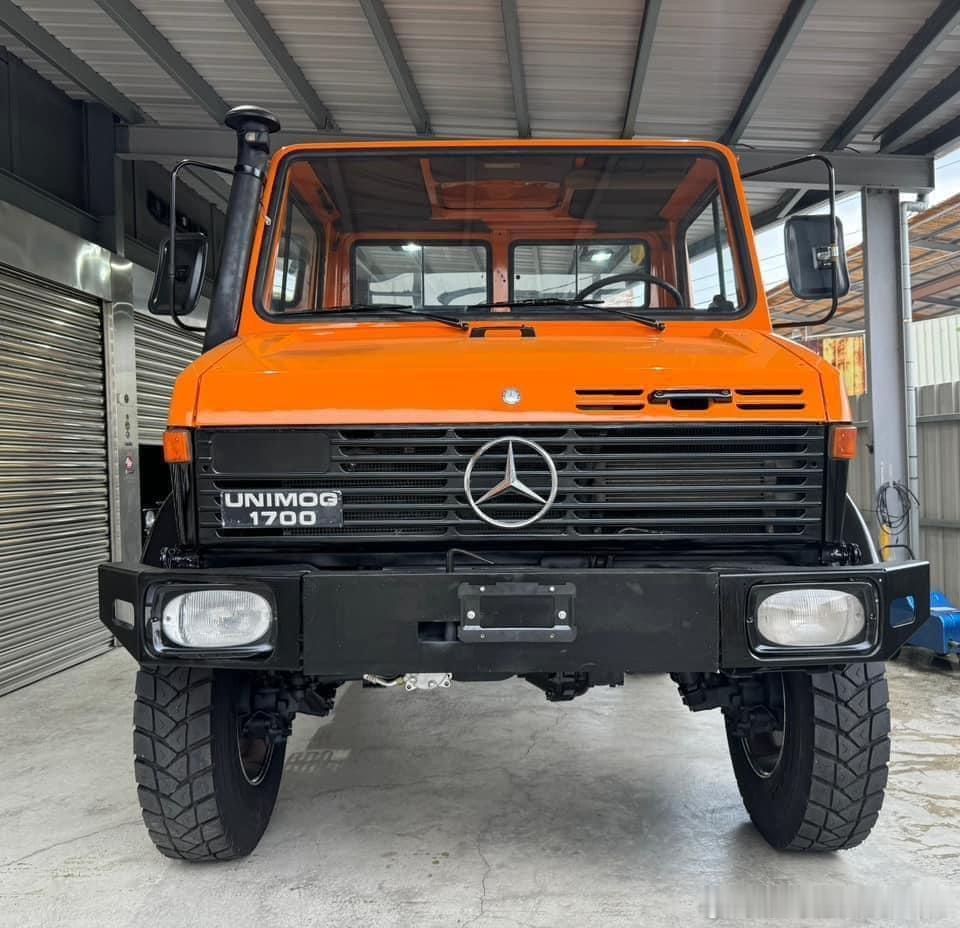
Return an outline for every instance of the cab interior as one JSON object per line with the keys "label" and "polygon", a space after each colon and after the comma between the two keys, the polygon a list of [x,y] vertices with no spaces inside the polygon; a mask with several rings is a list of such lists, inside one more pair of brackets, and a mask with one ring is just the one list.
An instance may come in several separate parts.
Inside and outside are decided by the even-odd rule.
{"label": "cab interior", "polygon": [[300,317],[393,307],[440,310],[463,315],[529,313],[534,300],[540,313],[586,312],[599,306],[642,310],[659,315],[734,315],[746,309],[751,287],[745,269],[744,232],[727,169],[719,157],[708,151],[440,151],[301,153],[286,157],[275,188],[257,295],[258,312],[266,316]]}

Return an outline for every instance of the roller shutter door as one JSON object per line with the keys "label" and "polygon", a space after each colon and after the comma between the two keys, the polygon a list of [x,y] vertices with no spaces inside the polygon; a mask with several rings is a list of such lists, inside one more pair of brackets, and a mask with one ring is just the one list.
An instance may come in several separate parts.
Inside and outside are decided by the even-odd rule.
{"label": "roller shutter door", "polygon": [[136,363],[139,443],[149,445],[160,445],[166,424],[170,398],[175,380],[182,370],[201,353],[202,334],[183,331],[166,319],[135,313]]}
{"label": "roller shutter door", "polygon": [[111,638],[98,619],[97,564],[109,559],[109,528],[104,371],[100,306],[74,293],[0,267],[0,695],[108,650]]}

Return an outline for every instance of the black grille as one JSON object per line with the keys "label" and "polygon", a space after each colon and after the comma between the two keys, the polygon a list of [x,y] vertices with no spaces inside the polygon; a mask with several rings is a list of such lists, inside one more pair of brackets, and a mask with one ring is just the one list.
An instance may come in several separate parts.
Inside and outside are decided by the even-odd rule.
{"label": "black grille", "polygon": [[[245,543],[262,537],[303,544],[440,541],[549,539],[583,541],[691,539],[704,542],[781,540],[818,541],[822,515],[825,427],[803,424],[665,424],[606,426],[512,426],[301,429],[200,430],[196,435],[199,531],[201,544]],[[464,471],[471,456],[488,441],[511,435],[538,443],[555,462],[560,483],[556,500],[543,519],[526,528],[506,529],[487,524],[470,508],[464,489]],[[341,489],[344,505],[343,528],[230,530],[221,528],[220,494],[228,489]],[[517,442],[513,448],[521,478],[542,497],[549,493],[549,472],[535,451]],[[483,511],[500,520],[521,520],[537,512],[541,504],[511,492],[487,503]],[[502,443],[479,459],[472,484],[477,497],[503,475],[508,448]],[[270,451],[300,442],[316,445],[316,469],[311,471],[300,454],[295,473],[285,468],[283,456]]]}

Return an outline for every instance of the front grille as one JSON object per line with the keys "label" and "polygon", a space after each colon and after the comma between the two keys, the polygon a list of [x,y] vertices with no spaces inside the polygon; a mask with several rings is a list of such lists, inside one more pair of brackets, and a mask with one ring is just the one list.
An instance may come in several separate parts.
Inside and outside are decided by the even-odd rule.
{"label": "front grille", "polygon": [[[533,539],[587,541],[695,540],[699,542],[819,541],[822,515],[825,427],[806,424],[681,424],[602,426],[496,426],[305,429],[199,430],[196,437],[199,541],[203,544],[240,544],[268,538],[291,544],[324,545],[333,543],[499,541]],[[464,489],[464,473],[470,457],[488,441],[509,436],[536,442],[555,462],[559,485],[555,502],[543,518],[529,527],[508,530],[487,524],[470,507]],[[222,529],[219,497],[231,489],[340,489],[344,507],[344,526],[336,528]],[[535,493],[549,493],[549,473],[534,449],[517,442],[513,451],[520,475]],[[541,504],[511,492],[487,503],[483,510],[499,520],[521,520],[535,513]],[[480,459],[473,478],[476,497],[503,476],[507,451],[503,443]],[[299,455],[296,472],[285,469],[283,453],[271,454],[271,448],[296,448],[299,442],[317,445],[315,470],[303,463],[310,455]]]}

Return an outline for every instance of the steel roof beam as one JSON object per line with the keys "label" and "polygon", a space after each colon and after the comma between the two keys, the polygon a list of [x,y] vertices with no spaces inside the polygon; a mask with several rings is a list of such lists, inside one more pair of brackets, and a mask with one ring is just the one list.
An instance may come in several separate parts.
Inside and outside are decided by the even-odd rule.
{"label": "steel roof beam", "polygon": [[932,51],[960,22],[960,4],[955,0],[943,0],[868,91],[824,144],[823,148],[827,150],[842,149],[849,144],[876,113],[900,88],[904,80],[910,76],[928,53]]}
{"label": "steel roof beam", "polygon": [[432,131],[428,114],[409,66],[404,55],[382,0],[358,0],[390,73],[399,92],[410,119],[417,133],[421,135],[431,135]]}
{"label": "steel roof beam", "polygon": [[501,0],[501,15],[503,24],[507,62],[510,77],[518,136],[523,138],[531,136],[531,128],[525,74],[523,62],[516,0]]}
{"label": "steel roof beam", "polygon": [[910,241],[911,247],[916,247],[928,250],[946,253],[960,253],[960,242],[949,242],[927,237],[920,237],[912,236]]}
{"label": "steel roof beam", "polygon": [[217,123],[221,123],[230,107],[143,14],[128,0],[94,0],[115,21],[119,27],[174,80],[202,106]]}
{"label": "steel roof beam", "polygon": [[960,139],[960,116],[957,116],[918,140],[898,150],[896,154],[913,154],[932,155],[938,150],[948,146]]}
{"label": "steel roof beam", "polygon": [[[823,152],[834,165],[838,189],[852,190],[867,187],[886,189],[896,189],[918,193],[932,191],[935,182],[933,160],[926,156],[906,156],[899,154],[861,154],[844,151]],[[748,183],[823,190],[827,188],[826,172],[822,163],[811,161],[752,179]],[[796,156],[795,152],[771,149],[737,148],[736,152],[743,173],[766,168]]]}
{"label": "steel roof beam", "polygon": [[913,285],[912,293],[915,299],[923,299],[940,295],[945,291],[960,287],[960,272],[955,271],[934,279],[918,282]]}
{"label": "steel roof beam", "polygon": [[10,0],[0,0],[0,24],[38,55],[88,93],[127,124],[137,124],[145,122],[147,118],[142,110],[18,7]]}
{"label": "steel roof beam", "polygon": [[632,138],[635,134],[640,101],[646,74],[652,53],[656,28],[662,5],[662,0],[646,0],[642,18],[634,64],[621,133],[621,138]]}
{"label": "steel roof beam", "polygon": [[933,114],[960,92],[960,67],[958,67],[887,126],[880,135],[880,151],[891,151],[898,142],[921,122]]}
{"label": "steel roof beam", "polygon": [[941,306],[954,309],[960,309],[960,299],[932,297],[914,297],[914,301],[930,304],[936,306]]}
{"label": "steel roof beam", "polygon": [[[128,127],[120,126],[117,130],[117,155],[125,160],[150,160],[162,162],[187,156],[232,166],[236,160],[236,142],[234,134],[224,129],[189,126],[144,126]],[[276,150],[284,146],[324,140],[383,139],[383,134],[362,136],[322,130],[282,131],[271,135],[271,149]]]}
{"label": "steel roof beam", "polygon": [[323,130],[334,130],[338,128],[334,118],[272,27],[253,0],[225,0],[226,4],[267,61],[308,115],[315,126]]}
{"label": "steel roof beam", "polygon": [[803,27],[814,5],[817,0],[792,0],[779,23],[771,41],[764,54],[730,123],[720,139],[724,144],[733,145],[739,140]]}

